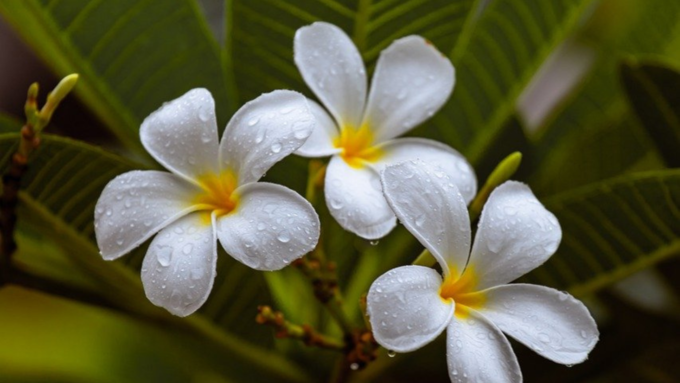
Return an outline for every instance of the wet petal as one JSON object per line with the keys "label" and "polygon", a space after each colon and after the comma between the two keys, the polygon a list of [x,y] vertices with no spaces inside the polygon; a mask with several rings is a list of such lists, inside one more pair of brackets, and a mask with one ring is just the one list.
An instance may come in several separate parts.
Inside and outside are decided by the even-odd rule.
{"label": "wet petal", "polygon": [[213,224],[208,221],[206,225],[206,212],[190,214],[169,225],[156,236],[149,247],[142,266],[142,280],[145,292],[149,300],[154,304],[164,308],[175,315],[183,317],[191,314],[201,307],[208,297],[212,288],[216,272],[216,241]]}
{"label": "wet petal", "polygon": [[302,146],[312,132],[316,122],[310,111],[306,98],[302,95],[296,92],[284,90],[278,90],[262,95],[247,103],[238,110],[226,127],[223,138],[220,144],[220,162],[223,170],[231,169],[238,174],[238,184],[242,185],[259,180],[270,167]]}
{"label": "wet petal", "polygon": [[366,96],[366,76],[363,62],[361,56],[351,40],[346,33],[336,26],[325,22],[317,22],[301,28],[295,33],[294,46],[294,56],[295,62],[304,80],[334,117],[340,126],[348,125],[357,128],[361,122]]}
{"label": "wet petal", "polygon": [[396,225],[396,219],[383,194],[378,174],[372,168],[366,167],[356,168],[349,165],[339,156],[333,156],[326,171],[325,188],[325,197],[327,205],[331,214],[343,228],[365,239],[378,239],[389,233]]}
{"label": "wet petal", "polygon": [[447,359],[450,377],[452,382],[476,382],[517,383],[522,382],[522,374],[516,357],[508,341],[498,328],[475,312],[471,310],[468,314],[461,316],[457,312],[447,329]]}
{"label": "wet petal", "polygon": [[332,155],[341,151],[334,146],[334,141],[339,135],[337,125],[324,109],[315,102],[307,99],[311,111],[316,120],[316,124],[312,133],[305,143],[294,154],[306,157],[323,157]]}
{"label": "wet petal", "polygon": [[239,197],[237,209],[233,212],[217,219],[217,235],[226,252],[239,261],[252,268],[259,270],[279,270],[315,248],[319,237],[319,218],[309,202],[293,191],[280,185],[260,182],[246,185],[236,190]]}
{"label": "wet petal", "polygon": [[512,284],[491,288],[484,292],[486,300],[482,314],[504,332],[532,349],[542,356],[555,362],[569,365],[583,362],[598,341],[599,333],[596,323],[585,306],[570,295],[547,287],[524,284]]}
{"label": "wet petal", "polygon": [[392,270],[384,274],[374,281],[367,296],[367,309],[375,339],[379,344],[388,349],[398,352],[409,352],[424,346],[436,338],[446,327],[452,319],[455,305],[450,301],[445,301],[438,295],[442,280],[438,272],[430,268],[418,266],[404,266]]}
{"label": "wet petal", "polygon": [[182,96],[165,104],[146,118],[141,125],[140,134],[142,143],[149,153],[161,164],[167,169],[192,181],[201,175],[210,172],[215,172],[218,168],[218,136],[214,101],[209,91],[202,88],[196,88],[191,90]]}
{"label": "wet petal", "polygon": [[183,179],[171,173],[155,171],[132,171],[118,176],[108,183],[102,192],[95,208],[95,232],[98,246],[104,259],[113,260],[127,253],[138,246],[160,230],[175,220],[193,210],[191,200],[199,193],[199,189]]}
{"label": "wet petal", "polygon": [[514,181],[507,181],[492,192],[482,212],[469,263],[473,265],[479,277],[477,290],[508,283],[542,264],[556,251],[561,239],[561,228],[556,218],[535,197],[528,186]]}
{"label": "wet petal", "polygon": [[426,163],[440,168],[450,179],[457,187],[466,202],[469,203],[475,196],[477,192],[477,181],[474,170],[467,160],[459,153],[452,148],[446,145],[433,140],[408,137],[410,138],[401,138],[388,141],[380,146],[380,151],[384,154],[375,165],[380,171],[386,166],[399,163],[408,160],[412,160],[419,159]]}
{"label": "wet petal", "polygon": [[441,169],[435,168],[419,160],[405,162],[387,167],[382,174],[382,181],[386,198],[394,212],[405,227],[428,249],[441,265],[446,275],[451,274],[454,280],[459,277],[467,262],[471,238],[469,217],[465,202],[454,184]]}
{"label": "wet petal", "polygon": [[364,123],[369,125],[375,133],[377,142],[381,142],[400,135],[410,130],[432,116],[440,109],[452,92],[455,80],[455,72],[452,63],[426,40],[418,36],[409,36],[395,41],[381,53],[372,82],[364,119]]}

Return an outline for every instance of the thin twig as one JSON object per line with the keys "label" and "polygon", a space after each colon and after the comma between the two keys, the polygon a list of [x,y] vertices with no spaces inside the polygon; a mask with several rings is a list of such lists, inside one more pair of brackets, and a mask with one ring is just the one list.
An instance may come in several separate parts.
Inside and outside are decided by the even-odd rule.
{"label": "thin twig", "polygon": [[283,313],[278,311],[274,311],[268,306],[259,306],[256,318],[257,323],[273,327],[276,331],[275,336],[278,338],[289,338],[302,340],[308,346],[316,347],[344,352],[347,349],[345,343],[338,339],[316,332],[310,325],[297,325],[285,320]]}

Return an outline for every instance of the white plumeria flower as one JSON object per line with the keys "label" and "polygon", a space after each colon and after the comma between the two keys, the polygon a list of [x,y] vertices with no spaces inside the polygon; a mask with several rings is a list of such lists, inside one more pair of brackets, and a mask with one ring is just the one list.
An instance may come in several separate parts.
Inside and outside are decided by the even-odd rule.
{"label": "white plumeria flower", "polygon": [[350,39],[339,27],[326,23],[319,22],[299,29],[295,36],[294,51],[295,61],[305,81],[325,106],[326,110],[311,100],[309,105],[317,119],[317,125],[309,140],[295,153],[307,157],[332,156],[327,169],[325,184],[325,196],[330,212],[343,228],[367,239],[378,239],[390,232],[396,226],[396,218],[386,202],[381,189],[379,173],[386,165],[417,158],[439,166],[459,188],[468,203],[476,193],[476,178],[472,168],[462,155],[451,148],[435,141],[417,138],[393,139],[410,130],[432,116],[448,100],[454,85],[454,69],[451,62],[422,37],[410,36],[397,40],[381,53],[375,71],[370,92],[367,97],[366,71],[360,54]]}
{"label": "white plumeria flower", "polygon": [[418,266],[403,266],[383,274],[372,285],[367,297],[368,311],[375,338],[383,347],[399,352],[408,352],[422,347],[447,329],[447,358],[451,382],[522,382],[522,376],[518,363],[504,332],[550,360],[569,365],[584,361],[596,343],[599,335],[596,324],[584,305],[569,294],[538,285],[508,283],[542,264],[555,252],[561,239],[561,229],[555,217],[541,205],[526,185],[512,181],[504,183],[492,192],[483,210],[474,243],[470,253],[471,231],[465,201],[451,181],[422,162],[410,161],[386,168],[382,175],[384,191],[389,203],[402,223],[435,257],[443,270],[444,278],[434,269]]}
{"label": "white plumeria flower", "polygon": [[141,277],[147,297],[153,303],[179,316],[186,316],[197,310],[206,300],[211,290],[216,273],[217,239],[232,257],[250,267],[260,270],[278,270],[316,247],[319,235],[319,219],[311,205],[297,193],[283,186],[258,181],[271,166],[300,147],[312,132],[315,122],[304,96],[292,91],[273,91],[247,103],[232,117],[219,143],[213,98],[207,89],[193,89],[179,98],[167,103],[144,120],[140,132],[141,142],[150,154],[170,172],[150,171],[132,171],[118,176],[105,187],[95,209],[95,229],[97,241],[104,259],[113,260],[129,252],[158,232],[149,247],[143,263]]}

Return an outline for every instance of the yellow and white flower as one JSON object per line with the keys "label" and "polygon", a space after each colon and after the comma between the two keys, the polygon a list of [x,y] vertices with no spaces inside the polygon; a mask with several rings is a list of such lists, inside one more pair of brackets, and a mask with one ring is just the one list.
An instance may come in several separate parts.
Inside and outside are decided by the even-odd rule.
{"label": "yellow and white flower", "polygon": [[157,233],[149,247],[143,263],[141,275],[146,294],[151,302],[179,316],[190,315],[205,302],[211,290],[216,272],[217,239],[232,257],[250,267],[260,270],[278,270],[313,249],[319,238],[319,219],[311,205],[294,191],[279,185],[257,182],[271,166],[300,147],[312,132],[315,122],[304,96],[292,91],[275,91],[261,96],[243,106],[228,123],[223,138],[219,142],[213,97],[206,89],[193,89],[179,98],[167,103],[144,120],[140,132],[141,141],[149,153],[170,172],[152,171],[132,171],[118,176],[105,187],[95,209],[95,225],[96,239],[104,259],[113,260],[129,252]]}
{"label": "yellow and white flower", "polygon": [[538,285],[508,283],[542,264],[555,252],[561,239],[561,230],[557,219],[541,205],[527,186],[510,180],[492,191],[482,213],[474,243],[470,253],[471,231],[465,201],[452,182],[422,162],[409,161],[386,168],[381,178],[387,200],[401,222],[436,258],[443,271],[443,279],[435,269],[419,266],[403,266],[387,272],[374,281],[367,296],[368,313],[375,338],[380,345],[397,352],[408,352],[419,348],[433,340],[446,329],[447,333],[447,358],[451,382],[522,382],[522,376],[517,360],[504,333],[528,346],[541,355],[555,362],[570,365],[584,361],[597,342],[599,334],[596,324],[583,304],[568,294]]}
{"label": "yellow and white flower", "polygon": [[295,61],[305,81],[323,104],[326,110],[311,100],[310,106],[318,122],[310,138],[296,153],[307,157],[332,156],[327,171],[325,186],[325,198],[331,214],[346,229],[366,239],[377,239],[389,233],[396,224],[396,219],[382,194],[379,173],[386,165],[417,158],[436,165],[452,179],[468,202],[476,195],[476,179],[472,168],[460,154],[446,145],[430,140],[415,138],[393,139],[415,127],[433,115],[448,100],[454,85],[454,69],[451,62],[422,37],[410,36],[397,40],[380,54],[368,96],[365,68],[360,54],[348,36],[339,28],[328,23],[318,22],[298,30],[295,36],[294,49]]}

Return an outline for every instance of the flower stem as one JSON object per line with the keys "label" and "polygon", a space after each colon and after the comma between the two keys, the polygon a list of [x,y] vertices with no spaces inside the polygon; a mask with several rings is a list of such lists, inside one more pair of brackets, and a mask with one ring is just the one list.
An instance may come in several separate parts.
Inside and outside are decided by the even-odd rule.
{"label": "flower stem", "polygon": [[273,327],[276,331],[276,338],[289,338],[302,340],[308,346],[316,347],[344,352],[346,348],[345,342],[341,340],[316,332],[310,325],[297,325],[285,320],[283,313],[278,311],[274,311],[268,306],[259,306],[256,318],[257,323]]}

